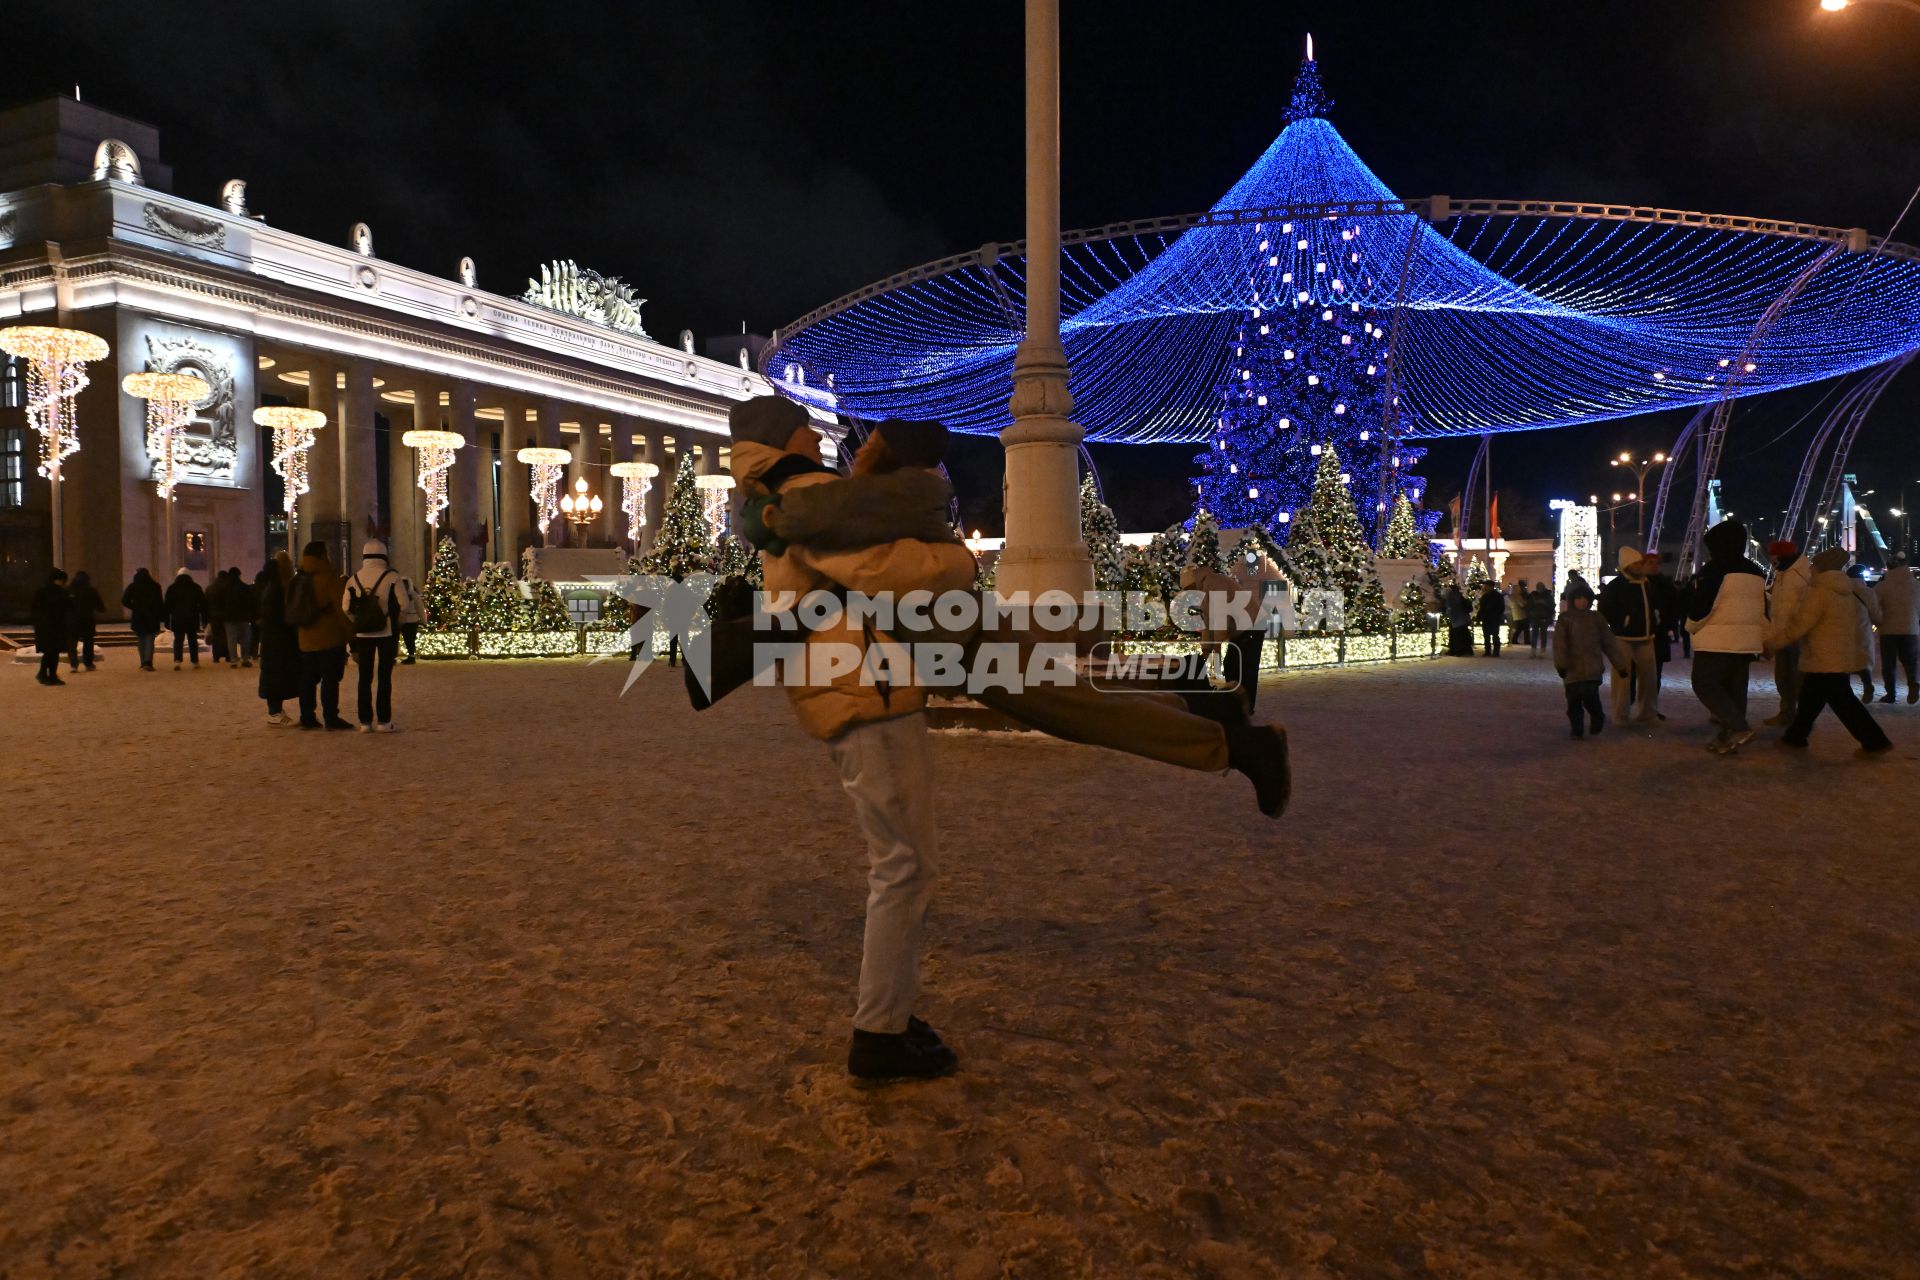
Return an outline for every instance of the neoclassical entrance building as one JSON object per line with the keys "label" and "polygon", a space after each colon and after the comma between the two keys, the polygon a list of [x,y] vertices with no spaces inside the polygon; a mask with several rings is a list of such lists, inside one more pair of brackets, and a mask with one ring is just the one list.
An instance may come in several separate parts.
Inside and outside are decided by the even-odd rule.
{"label": "neoclassical entrance building", "polygon": [[[311,490],[297,503],[297,532],[355,554],[369,532],[389,538],[397,567],[422,576],[431,547],[407,430],[441,429],[460,436],[440,530],[457,538],[468,573],[543,540],[529,511],[529,475],[515,453],[529,444],[564,449],[572,456],[566,485],[585,479],[604,507],[592,526],[549,528],[543,541],[615,545],[629,532],[610,463],[649,460],[662,470],[648,497],[648,529],[657,528],[668,477],[688,454],[705,473],[724,468],[729,405],[771,388],[741,361],[696,355],[691,334],[670,346],[646,336],[630,294],[587,273],[530,301],[483,290],[471,260],[450,259],[446,278],[379,259],[367,225],[344,228],[340,246],[280,231],[249,211],[244,183],[231,181],[211,205],[174,196],[153,128],[66,98],[0,112],[0,327],[54,325],[91,331],[111,345],[75,401],[80,450],[63,466],[62,568],[88,570],[112,601],[137,566],[166,576],[185,563],[199,575],[236,564],[249,576],[286,536],[280,479],[268,465],[271,446],[251,411],[273,403],[315,408],[327,416],[310,456]],[[21,369],[10,364],[0,416],[0,610],[17,614],[53,559],[49,484],[35,474],[36,444],[23,414]],[[121,376],[136,371],[191,371],[210,384],[178,450],[172,546],[147,451],[144,403],[121,392]]]}

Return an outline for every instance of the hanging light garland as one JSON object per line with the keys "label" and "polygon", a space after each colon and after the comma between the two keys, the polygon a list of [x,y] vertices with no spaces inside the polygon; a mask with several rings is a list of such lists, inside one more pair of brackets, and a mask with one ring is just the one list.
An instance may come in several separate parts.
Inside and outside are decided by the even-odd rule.
{"label": "hanging light garland", "polygon": [[283,507],[291,522],[299,497],[311,491],[306,454],[315,443],[317,431],[326,423],[326,415],[318,410],[287,406],[270,406],[254,409],[252,417],[256,425],[270,428],[273,433],[272,468],[285,481]]}
{"label": "hanging light garland", "polygon": [[110,345],[94,334],[67,328],[24,326],[0,331],[0,350],[26,362],[28,420],[40,436],[40,461],[37,474],[58,482],[61,463],[80,448],[74,421],[74,398],[89,384],[84,364],[107,357]]}
{"label": "hanging light garland", "polygon": [[194,409],[212,394],[210,383],[197,375],[182,373],[143,372],[126,375],[121,381],[124,392],[146,401],[146,452],[153,461],[156,492],[163,501],[171,503],[178,480],[177,445],[179,436],[191,420]]}
{"label": "hanging light garland", "polygon": [[727,512],[728,492],[736,486],[732,476],[721,474],[702,474],[695,477],[694,483],[701,496],[704,518],[713,532],[714,540],[717,545],[725,532],[724,523]]}
{"label": "hanging light garland", "polygon": [[517,460],[529,467],[531,476],[530,495],[537,524],[544,540],[549,527],[559,514],[557,495],[563,469],[572,462],[572,456],[566,449],[534,446],[520,449],[516,455]]}
{"label": "hanging light garland", "polygon": [[417,483],[427,500],[426,518],[430,528],[437,530],[440,514],[449,507],[446,475],[454,464],[455,454],[467,441],[457,432],[424,429],[406,431],[401,443],[417,451]]}
{"label": "hanging light garland", "polygon": [[611,474],[621,479],[623,484],[621,508],[628,518],[628,541],[637,544],[640,540],[646,523],[645,502],[655,477],[659,474],[659,467],[655,463],[634,461],[617,463],[611,467]]}

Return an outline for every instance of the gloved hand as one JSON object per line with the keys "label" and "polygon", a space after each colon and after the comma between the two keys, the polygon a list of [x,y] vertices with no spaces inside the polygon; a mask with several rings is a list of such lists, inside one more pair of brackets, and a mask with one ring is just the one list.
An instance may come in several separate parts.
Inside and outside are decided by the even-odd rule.
{"label": "gloved hand", "polygon": [[743,505],[735,520],[733,532],[764,554],[781,555],[787,550],[789,544],[769,527],[766,517],[768,508],[778,508],[778,497],[772,494],[761,494],[748,499]]}

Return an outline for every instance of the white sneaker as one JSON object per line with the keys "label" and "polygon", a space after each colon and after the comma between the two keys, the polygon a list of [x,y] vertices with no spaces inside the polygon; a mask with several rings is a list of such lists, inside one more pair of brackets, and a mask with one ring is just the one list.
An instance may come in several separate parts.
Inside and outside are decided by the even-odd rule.
{"label": "white sneaker", "polygon": [[365,723],[360,723],[357,727],[357,731],[362,734],[367,734],[373,732],[373,727]]}
{"label": "white sneaker", "polygon": [[392,733],[397,732],[397,725],[390,722],[380,724],[376,726],[376,731],[383,733]]}
{"label": "white sneaker", "polygon": [[271,714],[267,717],[267,724],[275,726],[286,726],[294,723],[293,718],[282,712]]}

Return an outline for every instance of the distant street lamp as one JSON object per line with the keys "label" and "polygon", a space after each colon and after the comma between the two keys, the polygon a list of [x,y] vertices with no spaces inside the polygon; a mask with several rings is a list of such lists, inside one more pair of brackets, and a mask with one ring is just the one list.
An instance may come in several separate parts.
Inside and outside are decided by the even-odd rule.
{"label": "distant street lamp", "polygon": [[1920,13],[1920,4],[1913,0],[1820,0],[1820,9],[1827,12],[1840,12],[1856,4],[1883,4],[1903,8],[1916,13]]}
{"label": "distant street lamp", "polygon": [[584,542],[586,527],[598,518],[603,508],[603,500],[596,494],[589,495],[587,479],[577,478],[575,484],[575,492],[561,497],[560,507],[564,516],[579,532]]}
{"label": "distant street lamp", "polygon": [[1636,490],[1633,497],[1636,507],[1636,540],[1643,540],[1645,531],[1644,524],[1645,514],[1644,492],[1648,473],[1654,468],[1665,463],[1668,459],[1664,452],[1657,452],[1649,459],[1635,461],[1631,452],[1623,452],[1617,457],[1609,461],[1611,466],[1624,468],[1636,474]]}

